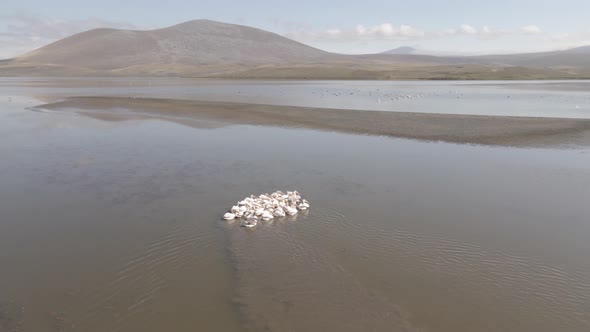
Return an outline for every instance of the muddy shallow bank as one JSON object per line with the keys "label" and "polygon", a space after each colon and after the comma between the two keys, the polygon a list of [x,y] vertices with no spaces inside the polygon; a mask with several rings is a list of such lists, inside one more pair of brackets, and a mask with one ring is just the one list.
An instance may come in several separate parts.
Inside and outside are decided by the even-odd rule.
{"label": "muddy shallow bank", "polygon": [[191,125],[191,121],[203,120],[208,122],[195,124],[199,126],[221,126],[235,124],[262,125],[305,128],[350,133],[377,135],[424,140],[491,145],[530,146],[580,144],[587,145],[590,140],[590,119],[573,119],[462,115],[348,110],[301,107],[184,100],[110,97],[74,97],[64,101],[37,106],[36,109],[57,110],[75,109],[85,111],[81,113],[105,120],[123,120],[134,117],[151,117]]}

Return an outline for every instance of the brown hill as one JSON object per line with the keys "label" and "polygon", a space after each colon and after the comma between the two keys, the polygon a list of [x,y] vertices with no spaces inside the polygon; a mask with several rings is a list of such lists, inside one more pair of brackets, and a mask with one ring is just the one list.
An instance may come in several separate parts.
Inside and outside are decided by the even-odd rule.
{"label": "brown hill", "polygon": [[470,57],[473,61],[480,63],[503,65],[534,67],[562,67],[585,68],[590,68],[590,46],[585,46],[567,50],[546,52],[530,53],[517,54],[499,55],[487,55],[474,57]]}
{"label": "brown hill", "polygon": [[266,31],[239,25],[227,24],[206,20],[196,20],[161,29],[142,31],[135,30],[97,29],[84,32],[68,37],[16,58],[15,62],[45,64],[88,68],[92,69],[111,70],[133,66],[164,64],[179,64],[184,65],[213,64],[222,62],[243,63],[274,63],[288,61],[297,61],[321,58],[328,53]]}

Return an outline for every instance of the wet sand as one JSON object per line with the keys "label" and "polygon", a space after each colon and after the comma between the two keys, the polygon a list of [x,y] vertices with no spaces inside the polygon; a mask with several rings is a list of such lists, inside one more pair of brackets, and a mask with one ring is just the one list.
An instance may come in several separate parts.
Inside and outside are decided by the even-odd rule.
{"label": "wet sand", "polygon": [[37,106],[41,110],[77,110],[84,114],[104,120],[124,120],[132,118],[152,118],[200,127],[214,127],[239,124],[304,128],[349,133],[385,136],[423,140],[489,145],[514,146],[552,146],[587,145],[590,140],[590,119],[576,119],[491,116],[369,111],[250,104],[166,99],[106,97],[74,97],[63,101]]}

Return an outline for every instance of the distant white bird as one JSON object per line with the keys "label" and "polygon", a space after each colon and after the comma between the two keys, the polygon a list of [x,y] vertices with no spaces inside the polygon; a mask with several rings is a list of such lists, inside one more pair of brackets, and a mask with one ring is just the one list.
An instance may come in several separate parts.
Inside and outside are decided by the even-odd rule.
{"label": "distant white bird", "polygon": [[226,220],[232,220],[236,218],[236,215],[232,213],[228,213],[230,212],[226,213],[225,213],[223,217]]}

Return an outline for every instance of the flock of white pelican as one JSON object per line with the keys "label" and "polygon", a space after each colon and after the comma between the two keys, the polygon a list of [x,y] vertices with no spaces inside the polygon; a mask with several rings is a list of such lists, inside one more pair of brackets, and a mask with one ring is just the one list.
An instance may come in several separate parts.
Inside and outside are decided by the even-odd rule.
{"label": "flock of white pelican", "polygon": [[257,196],[252,195],[236,203],[228,212],[223,215],[223,219],[227,220],[242,219],[242,226],[250,228],[256,226],[260,220],[267,221],[277,217],[284,217],[287,215],[295,215],[301,210],[307,210],[310,206],[308,201],[302,198],[300,194],[296,191],[288,191],[285,193],[278,191],[271,194],[264,194]]}

